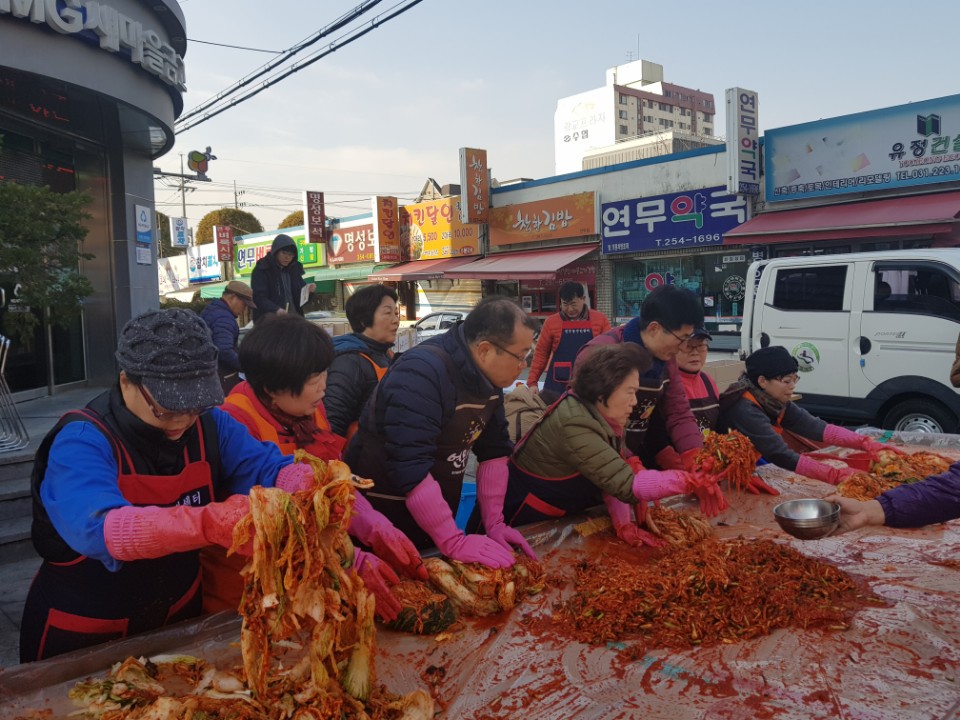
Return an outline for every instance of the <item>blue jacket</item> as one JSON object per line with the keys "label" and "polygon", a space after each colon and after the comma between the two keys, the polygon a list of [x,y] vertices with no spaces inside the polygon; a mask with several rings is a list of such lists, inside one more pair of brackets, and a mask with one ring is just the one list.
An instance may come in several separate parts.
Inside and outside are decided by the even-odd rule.
{"label": "blue jacket", "polygon": [[[368,406],[359,419],[361,427],[385,438],[387,478],[374,478],[378,483],[383,482],[383,491],[404,495],[413,490],[431,470],[434,464],[435,441],[456,410],[457,398],[456,385],[442,359],[423,347],[428,344],[438,344],[448,353],[464,384],[481,395],[489,395],[497,391],[475,365],[463,338],[462,326],[458,326],[403,353],[393,364],[377,388],[375,408]],[[511,455],[513,445],[509,438],[502,400],[496,412],[471,447],[479,462]],[[348,449],[347,462],[363,453],[362,433],[358,433]]]}
{"label": "blue jacket", "polygon": [[359,332],[333,337],[336,356],[329,369],[324,404],[332,431],[338,435],[345,436],[350,425],[359,419],[364,405],[379,381],[377,373],[370,361],[360,355],[365,355],[382,369],[390,366],[391,358],[388,353],[392,345],[375,341]]}
{"label": "blue jacket", "polygon": [[[109,510],[130,504],[121,493],[118,483],[118,467],[111,443],[92,422],[77,421],[61,428],[52,443],[39,492],[44,507],[57,533],[78,553],[100,561],[111,571],[122,565],[107,552],[103,533],[104,517]],[[273,486],[279,469],[292,462],[292,457],[283,455],[275,445],[256,441],[244,426],[219,409],[209,411],[215,419],[218,439],[219,478],[214,478],[215,485],[222,485],[227,496],[238,493],[247,494],[254,485]],[[127,436],[132,448],[149,448],[161,465],[164,458],[175,457],[183,463],[178,441],[166,440],[160,431],[137,420],[123,407],[123,412],[130,416]],[[158,482],[163,474],[174,474],[182,468],[169,468],[171,473],[162,473],[158,464]],[[120,390],[107,391],[118,396]]]}
{"label": "blue jacket", "polygon": [[200,317],[210,329],[213,341],[219,350],[218,365],[222,374],[230,374],[241,370],[238,356],[239,326],[236,318],[225,301],[221,298],[210,303],[202,310]]}

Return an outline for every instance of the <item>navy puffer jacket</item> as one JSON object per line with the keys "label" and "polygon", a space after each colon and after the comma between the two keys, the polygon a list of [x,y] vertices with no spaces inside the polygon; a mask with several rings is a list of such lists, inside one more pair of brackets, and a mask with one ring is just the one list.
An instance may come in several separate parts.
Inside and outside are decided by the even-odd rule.
{"label": "navy puffer jacket", "polygon": [[[462,326],[458,326],[405,352],[394,362],[377,389],[375,408],[367,405],[360,418],[361,429],[370,431],[385,438],[385,462],[388,478],[374,478],[383,492],[405,495],[414,489],[433,468],[437,437],[455,414],[457,400],[456,384],[442,359],[423,346],[436,343],[451,356],[451,367],[456,369],[463,384],[478,395],[488,396],[497,391],[473,362],[463,336]],[[480,462],[510,455],[512,447],[502,403],[471,448]],[[347,452],[346,462],[352,465],[363,453],[372,450],[363,446],[362,431],[354,437]]]}

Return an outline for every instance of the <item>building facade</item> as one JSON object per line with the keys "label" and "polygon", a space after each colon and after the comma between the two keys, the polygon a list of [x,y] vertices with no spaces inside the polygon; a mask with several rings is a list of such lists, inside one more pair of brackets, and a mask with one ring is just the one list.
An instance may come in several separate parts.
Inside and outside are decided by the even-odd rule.
{"label": "building facade", "polygon": [[[154,214],[153,160],[170,149],[174,141],[174,121],[181,112],[185,78],[183,58],[186,48],[185,21],[178,4],[172,0],[117,0],[58,3],[35,1],[0,3],[0,170],[3,180],[49,186],[58,192],[81,191],[90,196],[88,234],[82,248],[94,257],[80,262],[80,269],[93,283],[96,292],[85,302],[81,319],[68,329],[49,327],[38,332],[31,343],[13,345],[7,367],[7,379],[18,398],[44,394],[71,383],[109,384],[117,376],[113,354],[119,330],[128,319],[159,304]],[[43,309],[17,306],[17,270],[7,267],[0,278],[4,291],[0,319],[7,312],[43,313]]]}

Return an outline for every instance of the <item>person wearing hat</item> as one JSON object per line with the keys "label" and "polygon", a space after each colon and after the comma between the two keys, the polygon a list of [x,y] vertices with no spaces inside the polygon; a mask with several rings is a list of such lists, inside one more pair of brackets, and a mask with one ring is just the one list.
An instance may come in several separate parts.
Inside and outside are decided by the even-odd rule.
{"label": "person wearing hat", "polygon": [[249,285],[241,281],[234,280],[227,283],[220,298],[211,302],[202,310],[200,317],[210,329],[213,342],[219,351],[218,362],[219,377],[224,393],[227,394],[240,380],[239,376],[240,366],[238,353],[239,337],[239,326],[237,320],[246,308],[255,309],[256,305],[253,300],[253,292]]}
{"label": "person wearing hat", "polygon": [[801,475],[836,485],[856,471],[849,467],[833,467],[796,452],[782,439],[783,431],[788,430],[804,438],[833,445],[865,451],[874,454],[883,449],[901,452],[897,449],[815,417],[791,401],[799,377],[797,360],[783,346],[771,346],[754,351],[746,360],[746,372],[721,395],[719,427],[725,430],[736,430],[748,437],[766,461]]}
{"label": "person wearing hat", "polygon": [[201,581],[198,549],[208,545],[231,546],[234,526],[249,510],[248,492],[256,483],[296,492],[314,482],[311,468],[252,438],[245,428],[217,408],[224,398],[217,371],[217,350],[203,321],[190,310],[170,309],[147,312],[129,321],[122,329],[116,354],[120,370],[117,383],[82,409],[66,413],[38,447],[31,482],[33,501],[32,541],[43,561],[33,581],[25,603],[20,638],[20,661],[28,662],[139,633],[201,614]]}
{"label": "person wearing hat", "polygon": [[253,312],[253,319],[255,324],[270,315],[281,315],[292,312],[303,316],[301,301],[302,289],[306,286],[311,294],[317,289],[315,283],[306,284],[304,280],[304,267],[297,258],[298,254],[296,242],[288,235],[282,233],[276,236],[271,246],[271,251],[257,262],[251,274],[251,285],[256,306]]}

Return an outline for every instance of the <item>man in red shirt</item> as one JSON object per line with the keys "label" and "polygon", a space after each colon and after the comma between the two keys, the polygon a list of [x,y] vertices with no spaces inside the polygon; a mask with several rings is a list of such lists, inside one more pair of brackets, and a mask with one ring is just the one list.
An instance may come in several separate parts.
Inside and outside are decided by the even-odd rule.
{"label": "man in red shirt", "polygon": [[526,384],[535,391],[538,387],[538,380],[546,367],[547,372],[544,382],[543,395],[548,404],[565,391],[571,379],[573,363],[580,349],[594,337],[609,330],[611,326],[607,317],[603,313],[587,308],[583,284],[571,281],[563,283],[558,291],[562,310],[544,320]]}

